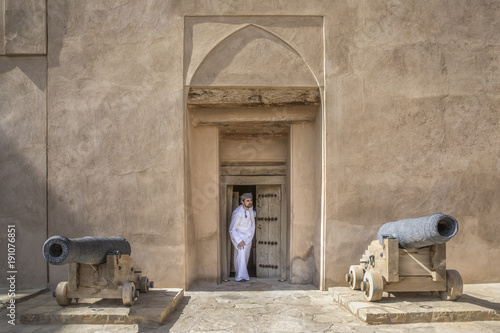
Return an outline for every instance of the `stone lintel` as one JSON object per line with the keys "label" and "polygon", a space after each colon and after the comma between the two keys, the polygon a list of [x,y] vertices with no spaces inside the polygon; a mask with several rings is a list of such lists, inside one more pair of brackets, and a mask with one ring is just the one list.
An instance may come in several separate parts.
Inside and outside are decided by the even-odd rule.
{"label": "stone lintel", "polygon": [[248,176],[274,175],[286,175],[286,165],[221,165],[221,176],[241,176],[239,175]]}
{"label": "stone lintel", "polygon": [[264,108],[285,106],[306,105],[320,105],[321,101],[319,87],[222,87],[190,87],[188,94],[188,108]]}
{"label": "stone lintel", "polygon": [[246,129],[252,128],[263,133],[263,126],[271,126],[273,129],[295,123],[300,123],[315,122],[318,106],[310,105],[294,105],[296,106],[280,107],[244,108],[199,108],[191,109],[191,118],[193,126],[209,125],[212,126],[220,126],[224,128],[232,128],[236,127],[240,124],[245,124]]}

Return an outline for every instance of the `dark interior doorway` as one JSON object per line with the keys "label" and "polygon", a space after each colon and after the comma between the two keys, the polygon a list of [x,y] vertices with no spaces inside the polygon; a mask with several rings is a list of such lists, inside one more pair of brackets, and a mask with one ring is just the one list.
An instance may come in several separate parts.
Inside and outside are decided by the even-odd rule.
{"label": "dark interior doorway", "polygon": [[[256,271],[257,273],[256,264],[256,237],[254,236],[252,243],[252,248],[247,268],[248,268],[248,272],[250,277],[256,277]],[[233,185],[233,192],[238,192],[240,197],[244,193],[252,193],[253,199],[253,203],[254,209],[256,204],[256,185]],[[234,263],[234,253],[235,252],[231,251],[231,265],[230,278],[235,276],[234,266],[233,261]]]}

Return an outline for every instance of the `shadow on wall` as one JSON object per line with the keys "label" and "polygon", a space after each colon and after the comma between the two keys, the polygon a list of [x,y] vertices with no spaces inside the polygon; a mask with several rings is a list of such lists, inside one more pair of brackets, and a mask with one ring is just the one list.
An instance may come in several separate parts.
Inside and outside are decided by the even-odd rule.
{"label": "shadow on wall", "polygon": [[63,45],[64,38],[67,30],[66,25],[66,18],[69,12],[68,5],[69,7],[68,1],[48,1],[47,3],[48,23],[47,21],[48,41],[51,43],[48,43],[48,48],[50,51],[49,63],[49,67],[59,67],[59,56],[61,52]]}
{"label": "shadow on wall", "polygon": [[[42,255],[41,249],[47,233],[46,186],[46,135],[45,88],[46,64],[45,57],[0,57],[0,185],[0,266],[8,268],[2,274],[15,275],[16,290],[31,288],[40,288],[47,286],[47,265]],[[5,278],[1,278],[0,287],[6,287],[8,282]],[[7,228],[16,230],[8,233]],[[7,273],[8,270],[17,273]],[[13,257],[8,257],[8,252]]]}
{"label": "shadow on wall", "polygon": [[292,259],[291,270],[290,275],[291,273],[290,279],[291,283],[298,284],[313,284],[316,271],[314,256],[314,248],[315,247],[311,246],[304,257],[296,257]]}
{"label": "shadow on wall", "polygon": [[[16,290],[46,287],[48,279],[47,264],[42,255],[42,247],[47,235],[47,137],[46,133],[47,123],[46,101],[47,59],[46,55],[31,55],[10,57],[6,55],[0,57],[0,249],[0,267],[9,268],[1,273],[15,276]],[[54,61],[53,66],[57,66],[65,30],[63,17],[52,16],[51,24],[55,43],[51,47],[51,57]],[[26,32],[30,37],[39,26],[14,25],[10,29],[28,29],[20,32],[21,40]],[[52,8],[52,12],[66,12],[66,8],[53,8],[67,6],[66,2],[57,3],[49,2],[47,12]],[[10,283],[5,277],[0,280],[0,288],[10,287]],[[30,47],[29,40],[26,45],[18,45],[17,51],[22,52],[24,46]],[[8,229],[16,231],[8,233]],[[37,10],[42,8],[35,6]]]}
{"label": "shadow on wall", "polygon": [[[57,234],[72,237],[82,237],[88,235],[87,231],[71,235],[63,230],[49,230],[48,220],[58,218],[51,214],[57,206],[57,215],[75,220],[84,214],[84,207],[76,205],[70,206],[72,201],[66,201],[64,193],[53,193],[49,186],[47,166],[48,165],[47,146],[46,77],[47,73],[45,56],[11,57],[1,56],[0,61],[0,214],[0,267],[8,268],[1,273],[3,277],[0,282],[0,288],[10,287],[10,282],[6,278],[15,274],[15,285],[18,292],[23,289],[44,288],[48,283],[48,265],[42,254],[43,244],[48,237]],[[68,265],[56,266],[51,265],[50,271],[55,273],[51,283],[56,284],[67,277]],[[60,224],[72,226],[71,221],[57,221]],[[58,170],[53,168],[52,175],[57,178]],[[73,182],[73,178],[69,177],[64,182]]]}

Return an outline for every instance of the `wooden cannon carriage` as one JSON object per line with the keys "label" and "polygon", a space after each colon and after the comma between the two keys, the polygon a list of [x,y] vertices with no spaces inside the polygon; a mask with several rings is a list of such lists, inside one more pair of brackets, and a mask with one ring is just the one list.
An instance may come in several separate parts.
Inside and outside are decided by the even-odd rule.
{"label": "wooden cannon carriage", "polygon": [[381,299],[384,291],[389,293],[406,292],[439,292],[442,300],[458,300],[462,294],[463,288],[462,278],[457,270],[446,270],[446,242],[458,232],[458,225],[453,217],[442,214],[435,214],[429,217],[391,222],[390,228],[382,226],[379,231],[377,240],[372,241],[362,256],[359,265],[350,266],[349,272],[345,278],[352,290],[362,290],[368,301],[376,301]]}
{"label": "wooden cannon carriage", "polygon": [[68,277],[69,281],[61,282],[57,285],[54,295],[59,305],[69,305],[74,298],[77,302],[82,298],[122,299],[123,305],[133,305],[140,293],[147,293],[153,286],[153,282],[143,275],[141,269],[130,257],[130,245],[126,240],[120,237],[85,237],[77,239],[71,239],[61,236],[53,236],[45,242],[43,250],[44,256],[49,263],[59,265],[69,263]]}

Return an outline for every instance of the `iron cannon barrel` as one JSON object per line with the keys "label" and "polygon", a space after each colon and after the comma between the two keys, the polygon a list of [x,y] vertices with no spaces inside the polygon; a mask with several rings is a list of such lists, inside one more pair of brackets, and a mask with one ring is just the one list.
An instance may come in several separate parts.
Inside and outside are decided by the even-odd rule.
{"label": "iron cannon barrel", "polygon": [[56,265],[62,265],[68,263],[99,264],[105,263],[107,254],[117,252],[126,255],[131,255],[131,247],[127,240],[121,237],[99,237],[88,236],[81,238],[75,238],[73,239],[58,235],[47,239],[43,246],[43,257],[50,263]]}
{"label": "iron cannon barrel", "polygon": [[400,246],[409,249],[415,249],[436,244],[441,244],[447,242],[458,233],[458,222],[451,216],[439,213],[430,216],[417,218],[411,218],[393,222],[386,223],[380,227],[377,234],[377,238],[382,245],[384,238],[397,238]]}

